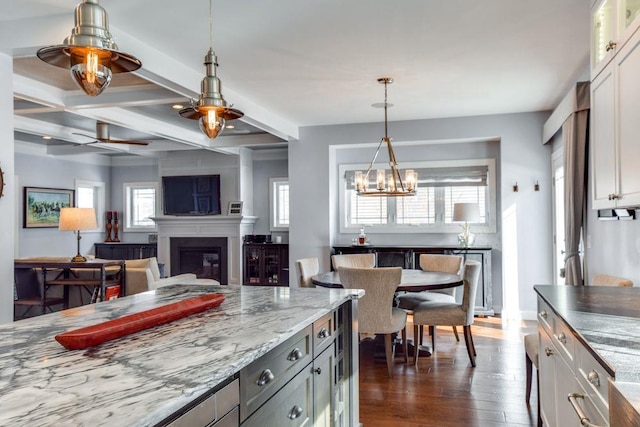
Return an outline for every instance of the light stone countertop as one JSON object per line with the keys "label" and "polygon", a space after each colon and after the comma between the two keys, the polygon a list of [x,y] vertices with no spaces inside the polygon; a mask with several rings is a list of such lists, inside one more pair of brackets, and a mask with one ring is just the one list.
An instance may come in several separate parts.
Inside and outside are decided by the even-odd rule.
{"label": "light stone countertop", "polygon": [[[0,426],[147,426],[156,424],[228,378],[282,342],[348,300],[361,297],[364,291],[333,289],[306,289],[275,287],[174,285],[109,302],[93,304],[0,326]],[[143,331],[84,350],[67,350],[53,338],[57,334],[202,294],[208,292],[222,293],[227,297],[219,307]]]}

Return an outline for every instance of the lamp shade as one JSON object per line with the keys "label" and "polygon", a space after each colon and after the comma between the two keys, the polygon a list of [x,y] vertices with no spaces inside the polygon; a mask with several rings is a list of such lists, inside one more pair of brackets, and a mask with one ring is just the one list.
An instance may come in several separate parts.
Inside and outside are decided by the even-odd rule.
{"label": "lamp shade", "polygon": [[476,222],[480,219],[479,211],[479,207],[477,203],[454,203],[453,220],[455,222]]}
{"label": "lamp shade", "polygon": [[85,208],[69,207],[67,208],[61,208],[59,226],[59,230],[66,231],[89,230],[97,229],[97,222],[94,208]]}

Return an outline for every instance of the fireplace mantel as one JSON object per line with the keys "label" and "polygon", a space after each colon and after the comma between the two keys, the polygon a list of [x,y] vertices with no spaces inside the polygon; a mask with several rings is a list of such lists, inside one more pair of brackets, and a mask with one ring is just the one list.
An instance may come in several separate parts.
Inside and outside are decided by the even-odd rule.
{"label": "fireplace mantel", "polygon": [[[158,261],[165,264],[165,269],[171,265],[170,254],[170,238],[175,237],[227,237],[228,253],[228,281],[230,285],[238,285],[242,283],[242,240],[244,235],[253,233],[254,224],[258,218],[254,216],[238,216],[217,215],[213,216],[162,216],[152,218],[158,227]],[[170,267],[166,274],[171,275]]]}

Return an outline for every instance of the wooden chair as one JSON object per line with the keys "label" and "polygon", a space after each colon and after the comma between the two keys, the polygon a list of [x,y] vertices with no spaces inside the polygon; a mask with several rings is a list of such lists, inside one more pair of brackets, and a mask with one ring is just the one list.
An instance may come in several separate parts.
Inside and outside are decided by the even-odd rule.
{"label": "wooden chair", "polygon": [[[419,304],[413,311],[414,331],[414,335],[417,344],[419,335],[419,325],[429,325],[432,337],[432,351],[435,352],[436,348],[436,325],[455,326],[459,325],[463,326],[465,342],[471,364],[474,368],[476,365],[475,357],[476,353],[471,331],[471,326],[474,321],[475,300],[478,281],[481,269],[481,263],[467,259],[464,270],[463,299],[461,304],[430,301],[426,301]],[[417,365],[419,352],[415,351],[415,364]]]}
{"label": "wooden chair", "polygon": [[331,258],[333,269],[337,270],[342,267],[355,268],[374,268],[376,265],[376,253],[367,253],[365,254],[356,254],[334,255],[333,254]]}
{"label": "wooden chair", "polygon": [[301,287],[315,287],[314,283],[312,282],[311,277],[319,273],[319,262],[317,256],[312,258],[308,258],[296,260],[296,266],[298,273],[299,279],[299,283]]}
{"label": "wooden chair", "polygon": [[[419,292],[402,294],[397,297],[399,307],[406,310],[412,310],[421,303],[426,301],[452,303],[455,303],[455,292],[456,288],[450,288],[441,290]],[[429,271],[442,272],[454,274],[460,274],[462,270],[464,258],[462,256],[450,255],[428,254],[421,254],[419,259],[420,267],[423,271]],[[460,341],[456,326],[453,326],[453,331],[457,341]],[[420,328],[420,337],[422,337],[422,328]]]}
{"label": "wooden chair", "polygon": [[629,287],[633,286],[633,282],[631,280],[623,278],[608,275],[600,274],[595,274],[592,279],[591,286],[614,286]]}
{"label": "wooden chair", "polygon": [[339,272],[342,285],[345,289],[365,289],[365,296],[358,301],[358,330],[362,333],[384,334],[386,360],[389,377],[393,377],[393,369],[394,347],[392,343],[392,333],[402,332],[404,358],[407,362],[406,318],[408,314],[403,310],[392,306],[395,291],[401,280],[402,271],[401,267],[390,267],[388,268],[339,268]]}
{"label": "wooden chair", "polygon": [[529,404],[531,391],[532,379],[532,367],[536,366],[536,375],[538,395],[538,427],[542,427],[542,420],[540,410],[539,385],[538,356],[538,333],[529,334],[524,337],[525,350],[526,378],[526,403]]}
{"label": "wooden chair", "polygon": [[[37,272],[31,268],[14,268],[14,274],[16,297],[14,300],[14,320],[19,320],[25,318],[30,310],[34,307],[40,307],[40,314],[44,314],[46,308],[53,312],[51,306],[58,305],[64,305],[64,298],[51,298],[43,297],[41,293],[41,288]],[[17,307],[26,307],[26,310],[19,316]]]}

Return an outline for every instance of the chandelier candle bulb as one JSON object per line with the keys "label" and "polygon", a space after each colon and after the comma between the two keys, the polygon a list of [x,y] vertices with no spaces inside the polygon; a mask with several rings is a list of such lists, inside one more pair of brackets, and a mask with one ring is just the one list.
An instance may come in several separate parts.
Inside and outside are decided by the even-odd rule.
{"label": "chandelier candle bulb", "polygon": [[380,191],[384,191],[386,186],[386,180],[385,176],[386,174],[385,170],[377,170],[377,189]]}

